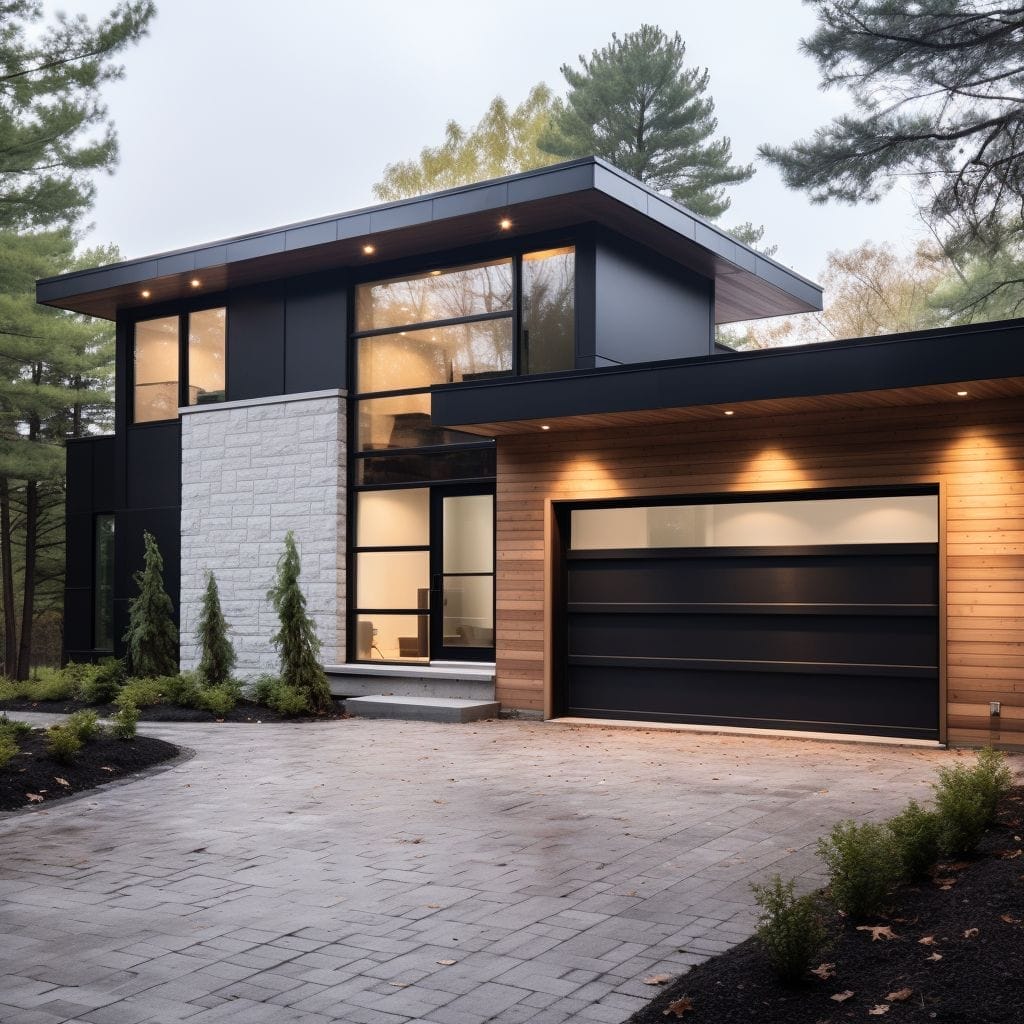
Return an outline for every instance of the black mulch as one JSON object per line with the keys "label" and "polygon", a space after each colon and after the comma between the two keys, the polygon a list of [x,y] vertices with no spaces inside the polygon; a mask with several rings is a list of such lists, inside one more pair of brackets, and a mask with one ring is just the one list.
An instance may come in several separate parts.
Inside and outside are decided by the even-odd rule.
{"label": "black mulch", "polygon": [[[822,980],[809,974],[804,985],[787,989],[774,978],[753,938],[689,971],[629,1019],[628,1024],[663,1024],[681,1019],[688,1024],[845,1024],[850,1021],[919,1022],[971,1022],[975,1024],[1020,1024],[1024,1019],[1024,787],[1004,799],[997,823],[985,838],[978,855],[970,861],[941,864],[930,881],[899,889],[888,912],[868,921],[845,922],[834,917],[832,944],[821,960],[834,966],[834,976]],[[872,933],[857,927],[889,926],[896,938],[872,940]],[[853,994],[839,1003],[830,997],[849,992]]]}
{"label": "black mulch", "polygon": [[[305,722],[334,720],[346,717],[342,705],[336,701],[331,711],[323,715],[311,716],[284,716],[263,705],[243,700],[224,716],[217,716],[205,710],[181,707],[169,704],[159,704],[139,708],[139,720],[155,722],[208,722],[217,721],[247,723]],[[93,705],[78,701],[38,701],[16,700],[12,701],[0,701],[0,712],[11,714],[28,711],[64,714],[83,709],[95,710],[101,717],[112,717],[118,710],[115,704]]]}
{"label": "black mulch", "polygon": [[46,729],[36,729],[31,733],[17,739],[21,751],[4,767],[0,768],[0,810],[7,811],[30,805],[41,808],[58,799],[134,774],[177,756],[180,749],[173,744],[152,737],[138,736],[132,740],[119,740],[108,735],[86,742],[69,763],[56,762],[46,751]]}

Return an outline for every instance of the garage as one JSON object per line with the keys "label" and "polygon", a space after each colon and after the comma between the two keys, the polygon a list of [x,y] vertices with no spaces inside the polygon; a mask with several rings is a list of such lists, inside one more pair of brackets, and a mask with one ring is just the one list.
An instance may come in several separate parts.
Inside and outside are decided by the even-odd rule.
{"label": "garage", "polygon": [[556,680],[556,713],[568,716],[871,735],[932,740],[939,738],[939,654],[938,495],[920,492],[832,493],[641,501],[563,506],[559,513],[563,542],[561,616],[554,633],[562,643]]}

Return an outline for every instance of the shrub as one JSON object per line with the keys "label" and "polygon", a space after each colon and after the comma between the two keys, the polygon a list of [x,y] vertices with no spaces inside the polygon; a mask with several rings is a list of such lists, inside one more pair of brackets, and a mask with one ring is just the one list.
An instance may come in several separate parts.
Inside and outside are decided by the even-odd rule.
{"label": "shrub", "polygon": [[899,878],[901,866],[896,854],[892,836],[887,826],[871,823],[858,825],[851,820],[836,823],[827,838],[818,841],[817,854],[824,860],[829,872],[829,886],[832,897],[839,909],[854,917],[862,917],[874,913],[881,907],[892,884]]}
{"label": "shrub", "polygon": [[226,683],[236,662],[235,650],[228,636],[228,627],[221,609],[216,579],[212,572],[206,572],[207,583],[203,598],[200,618],[196,635],[202,653],[198,672],[205,684],[216,687]]}
{"label": "shrub", "polygon": [[130,740],[135,738],[139,714],[139,710],[136,704],[130,699],[119,700],[119,709],[113,720],[112,729],[114,736],[121,740]]}
{"label": "shrub", "polygon": [[319,659],[321,645],[316,633],[315,624],[306,611],[306,600],[299,583],[301,568],[300,559],[293,532],[288,531],[285,538],[285,549],[278,562],[275,582],[268,595],[279,617],[280,628],[271,640],[280,653],[282,682],[305,695],[310,712],[327,712],[331,706],[331,696],[325,673]]}
{"label": "shrub", "polygon": [[892,838],[895,852],[901,866],[901,872],[904,879],[913,880],[923,877],[939,858],[939,815],[922,807],[912,799],[905,809],[886,823]]}
{"label": "shrub", "polygon": [[762,912],[757,929],[757,936],[773,969],[784,982],[791,983],[799,981],[824,946],[827,935],[816,895],[812,894],[798,897],[794,893],[794,880],[784,883],[777,873],[771,878],[766,886],[751,885],[755,899]]}
{"label": "shrub", "polygon": [[98,737],[102,731],[96,712],[91,710],[81,710],[69,716],[64,723],[64,727],[75,734],[79,740],[85,743]]}
{"label": "shrub", "polygon": [[267,675],[258,679],[253,690],[253,700],[264,705],[282,715],[289,716],[311,713],[307,695],[300,690],[283,682],[280,678]]}
{"label": "shrub", "polygon": [[957,765],[940,768],[935,800],[939,821],[939,846],[942,853],[952,856],[962,856],[974,852],[986,829],[994,820],[999,799],[1006,793],[1012,784],[1013,775],[1005,761],[1005,755],[990,748],[979,751],[975,764],[971,767]]}
{"label": "shrub", "polygon": [[0,733],[5,733],[12,736],[16,739],[24,737],[33,732],[33,726],[26,722],[15,720],[11,720],[4,714],[0,714]]}
{"label": "shrub", "polygon": [[82,741],[76,732],[65,725],[52,727],[49,731],[47,737],[47,750],[54,759],[64,763],[71,763],[75,754],[82,748]]}
{"label": "shrub", "polygon": [[114,701],[125,679],[125,666],[122,660],[114,658],[105,658],[97,664],[85,667],[78,689],[80,698],[88,703],[99,704],[110,703]]}
{"label": "shrub", "polygon": [[34,701],[63,701],[75,699],[77,695],[78,682],[73,673],[68,673],[63,669],[48,667],[39,667],[34,672],[33,676],[24,686],[22,692],[25,698]]}
{"label": "shrub", "polygon": [[280,678],[269,674],[265,674],[258,677],[253,683],[250,695],[252,700],[257,703],[267,705],[274,692],[281,684]]}
{"label": "shrub", "polygon": [[12,730],[4,729],[0,731],[0,769],[6,767],[10,762],[19,752],[19,748],[15,734]]}
{"label": "shrub", "polygon": [[200,707],[201,693],[201,684],[196,672],[184,672],[174,676],[164,677],[157,681],[161,685],[163,695],[168,702],[182,707],[195,708]]}
{"label": "shrub", "polygon": [[19,695],[19,687],[13,682],[6,678],[0,678],[0,701],[12,701],[18,699]]}
{"label": "shrub", "polygon": [[114,702],[120,707],[124,701],[129,701],[139,707],[154,705],[160,703],[163,696],[165,679],[129,679],[122,687]]}
{"label": "shrub", "polygon": [[154,537],[148,531],[144,533],[145,551],[143,571],[135,573],[133,578],[140,591],[130,602],[129,626],[123,638],[128,645],[129,661],[133,675],[148,679],[168,676],[176,673],[178,668],[178,632],[173,620],[173,605],[163,585],[163,561]]}
{"label": "shrub", "polygon": [[199,706],[217,716],[223,717],[237,704],[241,694],[241,686],[237,681],[229,680],[217,686],[205,687],[200,691],[199,700]]}

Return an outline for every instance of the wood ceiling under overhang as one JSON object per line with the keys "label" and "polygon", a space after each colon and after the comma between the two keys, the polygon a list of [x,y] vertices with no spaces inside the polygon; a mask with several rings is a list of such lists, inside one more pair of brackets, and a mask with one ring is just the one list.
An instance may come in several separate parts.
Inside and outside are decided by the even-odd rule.
{"label": "wood ceiling under overhang", "polygon": [[[724,323],[821,309],[821,288],[758,253],[601,160],[590,158],[492,181],[145,258],[41,280],[36,287],[39,303],[107,319],[116,319],[119,312],[309,273],[366,267],[416,255],[424,255],[590,223],[602,224],[715,281],[716,322]],[[503,216],[513,221],[511,229],[504,232],[498,225]],[[367,244],[375,246],[372,255],[362,251]]]}

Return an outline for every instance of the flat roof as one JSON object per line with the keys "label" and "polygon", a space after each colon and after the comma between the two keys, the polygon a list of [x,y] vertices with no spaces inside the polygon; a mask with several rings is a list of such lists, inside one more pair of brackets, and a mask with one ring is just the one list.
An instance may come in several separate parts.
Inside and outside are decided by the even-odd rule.
{"label": "flat roof", "polygon": [[[506,177],[96,268],[45,278],[36,283],[38,303],[111,320],[126,310],[307,273],[369,266],[394,260],[587,223],[600,223],[715,281],[717,324],[822,309],[821,287],[731,237],[726,232],[599,158],[589,157]],[[502,231],[497,225],[502,216],[513,220],[512,230]],[[372,256],[362,252],[367,243],[376,247]]]}
{"label": "flat roof", "polygon": [[720,415],[728,408],[747,406],[752,412],[802,411],[836,403],[837,395],[846,406],[916,404],[925,401],[959,400],[957,390],[967,390],[967,399],[1024,396],[1024,318],[1014,320],[765,350],[738,351],[667,361],[552,373],[530,377],[505,377],[432,387],[432,423],[488,436],[533,432],[545,424],[567,428],[680,420]]}

